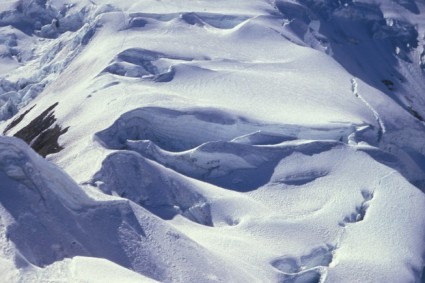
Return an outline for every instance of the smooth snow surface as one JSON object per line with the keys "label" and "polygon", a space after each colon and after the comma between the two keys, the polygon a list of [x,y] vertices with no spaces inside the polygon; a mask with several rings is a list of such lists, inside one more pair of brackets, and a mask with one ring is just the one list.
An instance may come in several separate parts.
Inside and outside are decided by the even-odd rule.
{"label": "smooth snow surface", "polygon": [[158,1],[14,0],[0,2],[0,129],[3,134],[0,138],[0,282],[287,282],[291,283],[346,282],[423,282],[425,246],[425,73],[425,3],[420,0],[330,0]]}

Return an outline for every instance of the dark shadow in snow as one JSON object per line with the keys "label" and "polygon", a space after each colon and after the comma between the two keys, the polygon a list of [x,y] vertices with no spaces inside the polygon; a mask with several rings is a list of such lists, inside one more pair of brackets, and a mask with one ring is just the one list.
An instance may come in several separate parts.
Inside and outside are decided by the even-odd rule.
{"label": "dark shadow in snow", "polygon": [[35,118],[26,126],[17,132],[14,136],[19,138],[23,140],[33,148],[37,152],[44,157],[50,154],[60,152],[63,148],[58,143],[58,139],[62,134],[66,133],[69,127],[63,129],[57,124],[55,124],[56,120],[53,109],[59,104],[55,103],[48,108]]}
{"label": "dark shadow in snow", "polygon": [[420,274],[420,283],[425,283],[425,266],[424,266]]}
{"label": "dark shadow in snow", "polygon": [[220,29],[232,29],[243,22],[249,19],[251,16],[237,15],[229,15],[213,13],[197,12],[188,12],[186,13],[171,13],[165,14],[143,13],[130,13],[130,19],[129,28],[138,28],[146,26],[150,20],[160,21],[164,22],[168,22],[172,20],[179,19],[185,23],[190,25],[194,25],[203,26],[208,25]]}
{"label": "dark shadow in snow", "polygon": [[[333,138],[339,139],[341,134],[346,134],[347,129],[337,129],[327,131],[289,126],[275,126],[275,130],[281,134],[262,132],[258,132],[259,128],[270,128],[270,124],[263,126],[240,117],[231,115],[220,110],[210,108],[182,111],[153,107],[133,110],[124,114],[110,127],[96,134],[97,139],[106,147],[113,149],[135,151],[144,157],[155,161],[181,174],[228,189],[243,192],[251,191],[269,182],[276,166],[281,159],[295,152],[310,155],[321,153],[343,143],[329,140]],[[286,180],[288,184],[295,185],[310,182],[327,174],[316,172],[308,176],[300,176]],[[319,136],[326,140],[318,141],[291,143],[300,131]],[[277,142],[290,142],[285,145]]]}
{"label": "dark shadow in snow", "polygon": [[3,133],[4,134],[5,134],[10,130],[21,122],[24,118],[36,105],[34,105],[23,113],[18,117],[13,120],[5,129]]}
{"label": "dark shadow in snow", "polygon": [[[17,248],[11,250],[11,255],[15,255],[18,268],[32,264],[39,267],[44,267],[58,261],[76,256],[82,256],[104,258],[161,282],[177,282],[182,276],[193,282],[205,282],[208,275],[204,273],[196,274],[196,266],[209,266],[210,274],[219,274],[221,281],[230,282],[231,275],[222,272],[225,268],[224,263],[212,253],[196,243],[174,228],[137,205],[127,200],[93,200],[68,176],[60,169],[39,156],[20,140],[9,137],[0,137],[0,205],[9,217],[3,221],[6,227],[6,237]],[[115,157],[117,162],[126,162],[130,160],[126,155],[138,155],[132,152],[120,152]],[[120,179],[121,184],[125,184],[125,178],[137,170],[130,170],[139,161],[121,167],[124,172],[127,167],[129,172]],[[179,184],[177,178],[170,177],[157,185],[166,185],[173,187]],[[148,173],[156,173],[152,170],[142,177],[130,176],[141,182],[150,177],[161,182],[160,176],[152,176]],[[181,260],[188,257],[194,259],[199,264],[194,267],[193,262]],[[173,192],[172,187],[169,194],[171,200]],[[186,213],[195,213],[195,208]],[[109,168],[108,173],[113,172],[114,168]],[[188,203],[191,196],[186,194]],[[168,172],[161,177],[169,177]],[[140,169],[150,169],[146,166]],[[160,198],[155,201],[161,202]]]}
{"label": "dark shadow in snow", "polygon": [[394,2],[395,2],[406,9],[415,14],[420,14],[420,11],[416,3],[415,4],[415,0],[394,0]]}
{"label": "dark shadow in snow", "polygon": [[319,271],[315,270],[310,270],[297,274],[284,276],[282,283],[319,283],[321,279],[321,274]]}
{"label": "dark shadow in snow", "polygon": [[155,75],[152,79],[153,79],[153,81],[162,83],[169,82],[173,80],[175,75],[175,70],[171,65],[168,70],[160,74]]}
{"label": "dark shadow in snow", "polygon": [[239,133],[233,134],[229,131],[235,124],[244,122],[243,120],[216,109],[205,109],[202,111],[181,111],[156,107],[148,107],[131,111],[124,114],[110,127],[95,134],[106,147],[114,149],[127,149],[127,145],[128,141],[140,141],[147,140],[151,141],[163,149],[174,152],[189,150],[202,144],[209,141],[220,140],[226,140],[234,138]]}
{"label": "dark shadow in snow", "polygon": [[17,222],[7,228],[7,236],[16,246],[22,255],[32,264],[42,267],[64,258],[76,256],[90,256],[106,258],[124,266],[132,267],[124,252],[118,244],[120,240],[116,230],[124,220],[131,225],[142,235],[143,231],[139,225],[133,225],[138,222],[133,216],[123,214],[123,208],[117,207],[100,206],[92,210],[88,208],[78,212],[70,210],[63,205],[52,193],[40,194],[45,188],[39,187],[34,183],[24,184],[12,179],[0,170],[1,190],[0,203]]}
{"label": "dark shadow in snow", "polygon": [[58,9],[48,3],[48,1],[17,1],[17,4],[14,10],[8,10],[0,13],[0,26],[12,26],[26,34],[30,35],[34,34],[41,37],[50,38],[55,38],[61,34],[69,31],[74,32],[80,29],[83,25],[89,9],[83,9],[69,14],[68,7],[64,6]]}
{"label": "dark shadow in snow", "polygon": [[[395,19],[389,24],[380,9],[378,5],[357,2],[351,0],[341,1],[328,1],[300,0],[297,4],[280,0],[276,2],[276,7],[283,17],[292,21],[284,27],[284,35],[287,31],[292,37],[297,36],[299,41],[304,42],[308,46],[324,51],[329,54],[354,76],[385,93],[401,106],[407,110],[408,105],[397,97],[393,90],[402,88],[406,79],[398,70],[399,60],[411,62],[411,52],[418,47],[418,31],[414,25]],[[409,0],[399,0],[396,2],[414,13],[418,12],[416,4]],[[392,82],[390,89],[383,81]],[[316,25],[317,21],[321,24]]]}
{"label": "dark shadow in snow", "polygon": [[31,147],[42,156],[45,157],[50,154],[59,152],[64,148],[59,145],[58,141],[59,137],[68,131],[69,127],[63,129],[57,124],[52,127],[44,131],[31,143]]}
{"label": "dark shadow in snow", "polygon": [[236,143],[254,145],[273,145],[288,141],[296,140],[297,138],[292,136],[280,135],[259,131],[254,133],[233,139],[232,142]]}
{"label": "dark shadow in snow", "polygon": [[136,28],[140,28],[145,27],[148,23],[149,22],[141,17],[136,16],[132,15],[129,16],[131,17],[129,23],[128,28],[132,29]]}
{"label": "dark shadow in snow", "polygon": [[196,13],[192,12],[190,13],[184,13],[180,15],[181,19],[185,21],[187,24],[194,25],[204,25],[204,23]]}
{"label": "dark shadow in snow", "polygon": [[403,153],[407,153],[406,155],[404,154],[399,158],[390,152],[386,152],[380,149],[376,148],[368,147],[370,148],[358,148],[358,150],[367,153],[371,157],[378,162],[387,166],[395,170],[405,177],[410,183],[418,188],[423,191],[425,191],[425,180],[422,174],[417,176],[412,176],[410,171],[410,167],[405,165],[407,160],[408,164],[416,164],[423,172],[423,168],[425,168],[425,156],[421,153],[417,151],[406,149],[402,149]]}
{"label": "dark shadow in snow", "polygon": [[422,115],[419,114],[418,111],[413,108],[413,106],[408,106],[407,108],[408,112],[418,120],[422,122],[424,122],[425,120]]}
{"label": "dark shadow in snow", "polygon": [[56,120],[54,114],[54,108],[59,104],[56,102],[31,121],[28,125],[24,127],[15,134],[16,137],[20,138],[29,144],[38,136],[44,131],[54,124]]}
{"label": "dark shadow in snow", "polygon": [[272,264],[272,266],[281,271],[285,273],[297,273],[301,271],[300,268],[300,264],[299,264],[297,259],[293,257],[285,257],[273,261]]}
{"label": "dark shadow in snow", "polygon": [[371,192],[367,190],[362,190],[361,192],[363,199],[362,203],[359,205],[355,206],[355,211],[349,215],[347,215],[344,219],[339,225],[343,227],[350,223],[356,223],[364,220],[366,214],[369,207],[369,203],[373,198],[373,192]]}
{"label": "dark shadow in snow", "polygon": [[103,86],[101,89],[102,90],[115,86],[120,84],[120,82],[116,81],[109,83]]}
{"label": "dark shadow in snow", "polygon": [[[405,150],[405,151],[407,154],[416,165],[424,171],[425,171],[423,168],[425,168],[425,156],[420,152],[419,152],[412,150]],[[412,184],[419,188],[423,191],[425,192],[425,179],[423,176],[419,176],[421,177],[415,180],[409,180]],[[401,172],[402,174],[405,172]]]}
{"label": "dark shadow in snow", "polygon": [[326,147],[329,141],[346,141],[348,135],[356,129],[352,125],[342,126],[327,129],[319,128],[313,128],[291,125],[262,124],[215,108],[202,108],[179,110],[157,107],[146,107],[130,111],[122,115],[108,128],[95,134],[99,141],[107,147],[113,149],[129,149],[129,142],[151,142],[166,151],[177,152],[189,150],[208,142],[221,141],[230,141],[234,144],[238,144],[242,149],[244,145],[274,145],[284,142],[297,140],[299,135],[303,138],[317,140],[323,140],[323,142],[318,141],[315,148],[306,143],[302,143],[297,146],[308,156],[322,151],[322,147]]}
{"label": "dark shadow in snow", "polygon": [[317,141],[306,144],[271,147],[265,147],[248,145],[229,142],[208,142],[191,151],[183,152],[177,155],[163,151],[152,143],[148,143],[142,142],[140,146],[131,144],[129,149],[134,151],[171,169],[186,176],[239,192],[246,192],[254,190],[270,182],[270,180],[278,163],[285,157],[295,152],[301,153],[305,155],[311,155],[327,151],[340,144],[339,142],[325,141]]}
{"label": "dark shadow in snow", "polygon": [[299,258],[291,257],[285,257],[279,258],[275,260],[271,263],[273,267],[279,270],[283,275],[281,275],[282,281],[280,282],[301,283],[319,283],[322,275],[319,270],[320,267],[328,267],[333,259],[333,254],[332,254],[336,247],[330,245],[326,245],[326,246],[313,249],[309,254],[304,255]]}
{"label": "dark shadow in snow", "polygon": [[332,253],[335,249],[335,247],[331,245],[327,245],[324,247],[319,247],[312,250],[309,254],[302,256],[301,255],[300,261],[302,267],[303,265],[304,269],[306,269],[313,268],[319,266],[329,266],[333,259],[333,255]]}
{"label": "dark shadow in snow", "polygon": [[[224,188],[234,190],[240,192],[246,192],[254,190],[270,182],[270,180],[278,163],[285,157],[297,152],[307,155],[317,154],[331,149],[340,144],[337,142],[325,142],[315,141],[307,144],[283,147],[278,147],[273,149],[257,147],[249,145],[241,145],[230,143],[215,143],[214,150],[210,151],[209,159],[213,161],[218,159],[216,166],[210,167],[207,171],[200,175],[196,170],[185,170],[177,166],[173,169],[188,176],[202,180]],[[322,174],[318,173],[307,176],[285,180],[283,183],[290,185],[299,185],[314,181],[316,179],[325,176],[326,172]],[[248,163],[251,163],[253,168],[239,168],[231,160],[221,159],[218,157],[224,154],[232,154],[243,159]],[[205,152],[205,148],[212,144],[206,144],[197,149]]]}
{"label": "dark shadow in snow", "polygon": [[314,181],[317,179],[327,176],[329,172],[325,171],[321,171],[320,170],[316,171],[309,171],[287,176],[284,180],[279,180],[280,183],[283,183],[287,185],[297,186],[301,186]]}
{"label": "dark shadow in snow", "polygon": [[175,215],[179,214],[193,221],[203,225],[212,226],[211,215],[209,205],[204,197],[195,191],[190,189],[192,185],[183,179],[176,173],[162,168],[138,154],[130,151],[122,151],[109,155],[102,163],[102,167],[100,171],[96,173],[91,182],[92,185],[96,186],[105,193],[110,195],[114,194],[129,199],[165,220],[172,219]]}
{"label": "dark shadow in snow", "polygon": [[124,51],[117,55],[117,56],[113,61],[103,72],[107,72],[115,75],[136,78],[150,79],[156,82],[169,82],[173,80],[175,73],[175,69],[170,61],[189,61],[193,60],[190,58],[168,55],[161,53],[139,48],[132,48]]}
{"label": "dark shadow in snow", "polygon": [[398,158],[390,153],[384,151],[378,148],[372,147],[368,147],[370,148],[359,148],[358,150],[366,153],[371,157],[380,163],[381,163],[399,171],[400,171],[400,162]]}
{"label": "dark shadow in snow", "polygon": [[196,13],[192,12],[190,13],[184,13],[180,16],[187,24],[194,25],[198,25],[202,26],[207,25],[220,29],[232,29],[243,22],[250,18],[246,16],[239,16],[219,14],[209,13]]}
{"label": "dark shadow in snow", "polygon": [[[278,159],[265,162],[259,165],[255,168],[249,169],[243,169],[233,168],[227,172],[225,172],[223,176],[210,176],[214,170],[220,170],[220,166],[214,167],[207,172],[205,176],[197,176],[197,174],[191,174],[191,172],[182,172],[178,168],[174,168],[187,176],[193,177],[198,179],[224,188],[229,189],[240,192],[246,192],[254,190],[268,183],[279,161]],[[225,167],[227,166],[226,161],[223,161],[221,166]],[[217,152],[218,155],[221,152]],[[213,154],[211,157],[214,158]]]}

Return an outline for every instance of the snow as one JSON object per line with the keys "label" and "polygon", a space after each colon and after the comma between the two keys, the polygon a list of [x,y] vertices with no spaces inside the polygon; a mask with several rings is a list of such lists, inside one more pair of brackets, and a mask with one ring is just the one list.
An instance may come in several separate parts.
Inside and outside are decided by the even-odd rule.
{"label": "snow", "polygon": [[[425,203],[424,91],[425,5],[422,1],[247,0],[243,1],[102,1],[70,0],[24,1],[0,2],[0,122],[0,224],[0,282],[289,282],[418,282],[423,280],[425,217],[422,213]],[[44,141],[46,160],[32,150]],[[12,136],[32,132],[28,145]],[[53,140],[45,138],[54,129],[59,133]]]}
{"label": "snow", "polygon": [[[104,258],[160,281],[189,280],[202,280],[210,272],[221,278],[247,280],[247,275],[230,273],[225,267],[232,266],[231,262],[226,262],[180,233],[169,224],[160,222],[157,218],[141,207],[122,199],[96,200],[91,198],[61,170],[39,156],[31,150],[23,142],[13,138],[2,137],[0,154],[2,158],[0,177],[3,188],[1,198],[2,210],[6,210],[4,225],[7,229],[6,236],[2,240],[2,247],[9,246],[8,257],[15,262],[15,266],[20,270],[18,278],[28,276],[26,269],[50,265],[69,257],[80,256]],[[72,269],[80,264],[77,261],[52,267],[54,273],[57,268],[70,269],[71,275],[51,273],[47,267],[45,276],[64,276],[57,279],[63,280],[72,275]],[[76,273],[77,277],[87,272],[86,266]],[[110,263],[101,259],[99,268]],[[201,271],[198,267],[209,265],[207,270]],[[89,264],[98,265],[95,260],[88,259]],[[192,261],[185,260],[188,256]]]}
{"label": "snow", "polygon": [[[66,259],[62,261],[58,261],[42,269],[34,267],[26,269],[21,278],[19,278],[20,282],[92,282],[114,282],[118,281],[126,283],[139,282],[159,282],[136,273],[104,259],[99,259],[77,256],[71,259]],[[16,280],[17,278],[8,280]]]}

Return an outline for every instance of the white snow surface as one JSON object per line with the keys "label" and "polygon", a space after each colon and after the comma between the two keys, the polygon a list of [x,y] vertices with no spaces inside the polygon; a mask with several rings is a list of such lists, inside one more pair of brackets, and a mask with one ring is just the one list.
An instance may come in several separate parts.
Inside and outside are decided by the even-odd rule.
{"label": "white snow surface", "polygon": [[[142,1],[30,0],[0,2],[0,238],[0,282],[350,282],[424,282],[425,250],[425,95],[425,2],[420,0],[254,0],[234,1],[146,0]],[[14,136],[29,138],[29,145]]]}

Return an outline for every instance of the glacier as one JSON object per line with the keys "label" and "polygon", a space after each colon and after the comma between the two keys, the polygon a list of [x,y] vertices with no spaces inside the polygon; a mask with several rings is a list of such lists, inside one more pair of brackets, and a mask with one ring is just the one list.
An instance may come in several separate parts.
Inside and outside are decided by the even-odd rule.
{"label": "glacier", "polygon": [[0,2],[0,196],[0,282],[407,282],[423,282],[425,278],[425,145],[425,3],[421,0],[302,0],[188,1],[146,0],[142,1],[32,0],[13,0]]}

